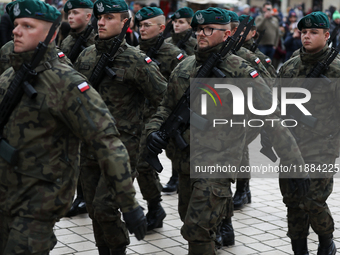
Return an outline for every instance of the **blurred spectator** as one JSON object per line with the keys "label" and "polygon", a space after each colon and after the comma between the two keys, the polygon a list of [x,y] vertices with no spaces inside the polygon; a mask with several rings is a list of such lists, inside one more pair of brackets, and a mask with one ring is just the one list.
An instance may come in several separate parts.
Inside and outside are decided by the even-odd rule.
{"label": "blurred spectator", "polygon": [[273,16],[273,10],[271,2],[267,2],[263,4],[262,12],[263,13],[256,17],[255,22],[257,25],[258,30],[266,30],[258,48],[259,48],[259,50],[270,58],[273,59],[274,53],[279,41],[279,23],[278,19]]}
{"label": "blurred spectator", "polygon": [[[332,16],[332,19],[330,23],[330,35],[332,35],[333,31],[338,27],[340,26],[340,13],[337,11],[335,11]],[[340,31],[338,30],[337,36],[335,36],[331,43],[332,43],[332,46],[335,47],[338,45],[339,41],[339,37]]]}
{"label": "blurred spectator", "polygon": [[290,11],[292,12],[289,12],[288,20],[286,21],[285,26],[285,32],[287,37],[288,33],[290,33],[292,30],[291,24],[295,23],[296,21],[297,23],[297,17],[295,12],[294,11]]}
{"label": "blurred spectator", "polygon": [[224,9],[232,11],[234,11],[234,5],[229,3],[228,3],[224,5]]}
{"label": "blurred spectator", "polygon": [[296,12],[297,17],[297,21],[299,21],[303,16],[304,18],[304,14],[302,9],[302,5],[298,5],[294,10],[295,14]]}
{"label": "blurred spectator", "polygon": [[9,16],[7,13],[5,13],[1,16],[0,27],[0,47],[1,47],[9,41],[12,40],[12,32],[14,28]]}
{"label": "blurred spectator", "polygon": [[140,9],[142,9],[144,6],[145,8],[145,5],[139,2],[135,2],[133,6],[133,11],[135,15]]}
{"label": "blurred spectator", "polygon": [[274,57],[273,55],[272,62],[273,65],[277,70],[280,65],[285,59],[286,54],[286,50],[283,41],[284,43],[285,32],[285,28],[283,23],[281,23],[279,27],[279,38],[277,46],[275,50]]}
{"label": "blurred spectator", "polygon": [[131,20],[130,25],[126,33],[126,41],[129,45],[133,46],[137,46],[139,44],[138,40],[139,36],[139,34],[133,30],[134,24],[134,17],[132,11],[129,10],[129,14],[132,19]]}
{"label": "blurred spectator", "polygon": [[239,7],[239,11],[241,12],[238,13],[238,17],[239,16],[244,14],[245,15],[250,15],[250,6],[247,4],[242,5],[244,6]]}
{"label": "blurred spectator", "polygon": [[290,24],[291,29],[286,36],[285,41],[284,39],[284,44],[286,51],[286,56],[284,61],[287,61],[296,50],[301,48],[302,46],[301,37],[301,33],[297,27],[297,22]]}

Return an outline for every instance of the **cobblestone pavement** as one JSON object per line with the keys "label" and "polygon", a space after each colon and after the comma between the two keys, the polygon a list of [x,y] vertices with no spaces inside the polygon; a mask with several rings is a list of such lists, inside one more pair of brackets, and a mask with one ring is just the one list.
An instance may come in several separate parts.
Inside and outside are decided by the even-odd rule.
{"label": "cobblestone pavement", "polygon": [[[233,220],[233,224],[235,231],[235,245],[230,247],[223,247],[223,249],[218,251],[218,255],[225,255],[229,254],[242,255],[252,254],[271,255],[292,254],[291,246],[288,238],[286,235],[287,228],[286,215],[286,209],[282,201],[277,178],[253,178],[249,181],[252,194],[252,203],[247,205],[242,209],[234,212]],[[162,203],[167,215],[164,221],[163,227],[149,232],[143,241],[138,241],[134,236],[130,236],[131,242],[127,250],[127,254],[149,254],[160,255],[171,254],[182,255],[187,254],[187,244],[180,234],[180,229],[182,225],[177,212],[177,194],[171,195],[164,195]],[[63,218],[60,222],[56,222],[55,231],[59,241],[50,255],[74,254],[75,255],[94,255],[98,253],[95,247],[91,220],[86,213],[72,218]],[[335,243],[338,248],[340,248],[340,204],[339,200],[340,194],[340,180],[335,178],[333,194],[328,198],[328,203],[334,218],[336,229],[334,233]],[[269,164],[270,162],[263,156],[259,152],[259,141],[258,139],[250,145],[250,151],[251,165]],[[160,156],[164,169],[160,176],[163,185],[168,181],[171,174],[171,163],[162,152]],[[311,255],[316,255],[317,251],[318,241],[317,235],[310,229],[311,234],[309,235],[308,244]],[[144,200],[138,191],[137,196],[138,200],[143,207],[148,208]],[[339,173],[334,177],[339,177]],[[139,185],[135,185],[137,190]],[[339,159],[336,163],[340,163]]]}

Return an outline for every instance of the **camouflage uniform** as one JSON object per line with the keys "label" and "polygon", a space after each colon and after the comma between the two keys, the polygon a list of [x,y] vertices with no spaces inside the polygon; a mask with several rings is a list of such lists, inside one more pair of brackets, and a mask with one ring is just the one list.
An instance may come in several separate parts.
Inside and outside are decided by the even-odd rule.
{"label": "camouflage uniform", "polygon": [[[273,67],[272,62],[270,58],[262,53],[258,48],[254,52],[256,56],[260,58],[261,62],[269,73],[270,73],[271,77],[273,78],[277,77],[277,73],[274,66]],[[249,50],[254,42],[254,39],[252,39],[247,41],[241,46]]]}
{"label": "camouflage uniform", "polygon": [[[41,64],[35,69],[40,71],[31,82],[38,93],[37,98],[33,100],[24,95],[20,102],[13,111],[3,131],[3,136],[11,146],[15,147],[19,153],[19,159],[16,166],[8,164],[4,159],[0,158],[0,246],[1,254],[46,254],[56,245],[56,238],[53,232],[54,223],[60,219],[69,210],[79,174],[79,139],[83,140],[87,145],[94,148],[95,155],[101,167],[101,173],[111,193],[115,195],[115,200],[123,212],[129,212],[138,206],[135,196],[135,190],[132,184],[128,154],[124,146],[117,137],[119,134],[116,128],[114,119],[98,93],[91,87],[81,93],[79,85],[86,84],[86,78],[68,66],[60,63],[56,58],[57,53],[54,44],[50,44]],[[33,51],[21,53],[10,53],[9,57],[12,68],[7,69],[4,74],[0,76],[0,89],[5,92],[21,64],[30,60],[33,55]],[[51,68],[47,68],[46,62],[50,62]]]}
{"label": "camouflage uniform", "polygon": [[[13,53],[14,48],[14,44],[13,40],[11,40],[1,47],[0,52],[0,74],[1,74],[7,69],[11,67],[9,55],[11,53]],[[57,48],[57,55],[60,62],[68,65],[72,67],[73,66],[71,62],[64,53]]]}
{"label": "camouflage uniform", "polygon": [[[318,121],[314,129],[307,126],[300,124],[293,129],[299,139],[298,144],[301,152],[306,164],[335,164],[335,159],[339,156],[340,140],[340,122],[338,106],[340,91],[339,85],[335,82],[325,85],[320,81],[311,92],[311,99],[304,105]],[[288,208],[288,235],[292,240],[306,238],[309,233],[309,226],[310,224],[317,235],[325,235],[333,233],[334,229],[334,222],[329,209],[326,203],[327,198],[331,194],[333,185],[333,178],[332,173],[321,175],[316,172],[310,172],[311,178],[312,176],[310,189],[307,195],[301,199],[292,196],[286,180],[280,180],[280,186],[284,202]],[[330,50],[327,43],[320,52],[313,54],[309,54],[305,52],[304,47],[300,49],[299,55],[287,61],[281,68],[278,76],[281,78],[303,78],[310,72],[315,64],[325,59]],[[327,78],[338,78],[340,69],[340,60],[336,57],[324,74]],[[291,84],[286,81],[280,79],[279,87],[298,87],[302,84],[298,82]]]}
{"label": "camouflage uniform", "polygon": [[[60,47],[63,52],[68,56],[69,56],[71,50],[77,39],[84,34],[88,26],[82,31],[83,32],[77,33],[76,32],[71,30],[69,34],[63,41]],[[95,42],[95,37],[96,35],[93,29],[92,31],[86,42],[82,45],[83,49],[88,47],[94,44]],[[81,50],[80,51],[81,53]]]}
{"label": "camouflage uniform", "polygon": [[[126,147],[129,153],[131,166],[134,176],[136,175],[135,170],[138,157],[140,137],[143,127],[143,109],[146,98],[155,108],[158,105],[162,98],[166,88],[166,81],[155,64],[145,62],[145,55],[135,48],[127,44],[124,39],[120,48],[114,58],[112,69],[117,75],[112,81],[108,76],[105,76],[97,88],[99,93],[108,107],[111,113],[115,117],[117,129],[120,133],[120,138]],[[93,222],[97,247],[106,246],[112,249],[130,244],[128,235],[124,235],[118,234],[123,232],[115,198],[105,191],[107,188],[99,182],[100,176],[99,166],[94,151],[90,148],[83,146],[81,150],[81,173],[80,177],[89,214]],[[75,64],[75,69],[87,77],[90,77],[98,61],[103,53],[108,52],[113,42],[114,38],[103,40],[97,38],[95,44],[85,49],[78,58]],[[101,204],[94,208],[94,201],[102,201]]]}
{"label": "camouflage uniform", "polygon": [[[191,36],[184,44],[183,49],[188,56],[194,55],[194,49],[197,44],[197,40]],[[171,37],[165,39],[165,42],[168,43],[175,45],[182,39],[184,38],[188,30],[187,30],[180,33],[177,33],[171,32]],[[193,30],[191,29],[190,29],[191,31]]]}
{"label": "camouflage uniform", "polygon": [[[206,143],[201,145],[200,151],[195,151],[190,154],[190,148],[186,148],[184,151],[176,150],[175,157],[179,159],[176,166],[179,172],[179,204],[178,208],[181,219],[184,223],[181,229],[181,234],[189,243],[189,254],[206,255],[216,254],[214,241],[217,227],[224,217],[232,217],[232,194],[230,188],[230,182],[233,178],[224,178],[216,179],[200,178],[190,179],[189,158],[191,163],[198,161],[201,157],[222,159],[226,165],[232,165],[239,166],[242,156],[242,149],[245,145],[246,139],[246,128],[224,128],[219,132],[225,141],[220,148],[209,148]],[[158,130],[161,124],[166,120],[189,85],[191,78],[195,77],[198,70],[212,52],[219,52],[221,44],[203,52],[195,52],[195,56],[190,56],[177,66],[172,73],[166,94],[156,113],[146,127],[148,134]],[[267,131],[272,135],[273,143],[279,152],[280,156],[285,159],[283,163],[293,162],[299,164],[303,163],[302,159],[295,142],[288,129],[278,126]],[[251,73],[256,71],[245,61],[241,58],[229,53],[217,67],[228,77],[251,78]],[[252,80],[258,90],[255,104],[266,110],[271,104],[271,91],[259,75]],[[221,137],[217,136],[215,130],[210,129],[205,132],[211,139],[211,145],[221,144]],[[190,144],[190,130],[188,129],[182,134],[185,141]],[[245,91],[248,84],[243,84],[242,90]],[[191,141],[195,140],[199,141],[199,137],[192,137]],[[222,103],[230,105],[231,101]]]}

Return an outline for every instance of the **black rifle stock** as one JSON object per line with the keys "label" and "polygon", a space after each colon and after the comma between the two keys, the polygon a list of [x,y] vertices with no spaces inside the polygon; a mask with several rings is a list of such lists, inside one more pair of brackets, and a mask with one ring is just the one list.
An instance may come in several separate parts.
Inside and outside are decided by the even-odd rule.
{"label": "black rifle stock", "polygon": [[253,18],[246,26],[245,32],[240,36],[241,38],[238,42],[233,52],[235,54],[241,47],[245,41],[245,40],[253,25],[255,20]]}
{"label": "black rifle stock", "polygon": [[78,56],[84,48],[83,44],[87,42],[88,38],[90,35],[93,29],[92,25],[88,25],[88,26],[83,35],[79,36],[72,48],[68,55],[68,57],[72,63],[74,63]]}
{"label": "black rifle stock", "polygon": [[[167,142],[172,137],[181,151],[188,147],[188,145],[183,138],[182,134],[189,126],[191,124],[204,131],[208,121],[197,114],[190,109],[190,98],[194,100],[199,93],[197,87],[201,84],[200,79],[209,77],[212,73],[218,77],[224,78],[226,77],[221,70],[216,67],[220,62],[222,58],[226,56],[233,48],[238,38],[249,18],[249,17],[242,21],[234,35],[226,39],[223,44],[219,53],[211,53],[206,62],[200,67],[194,80],[186,90],[172,112],[167,119],[161,126],[159,130],[162,138]],[[158,155],[154,154],[149,151],[149,152],[145,159],[150,165],[154,167],[157,172],[161,172],[163,168],[158,158]]]}
{"label": "black rifle stock", "polygon": [[157,53],[166,38],[165,39],[166,34],[168,34],[172,28],[173,26],[172,21],[169,21],[165,29],[159,36],[156,44],[154,45],[156,46],[151,47],[146,54],[147,56],[159,66],[160,66],[160,64],[154,57]]}
{"label": "black rifle stock", "polygon": [[265,29],[263,30],[260,32],[259,31],[259,36],[257,40],[253,43],[250,49],[252,52],[255,52],[258,47],[259,44],[262,39],[264,34],[265,34]]}
{"label": "black rifle stock", "polygon": [[[332,48],[330,52],[327,56],[325,60],[316,64],[311,71],[305,78],[316,78],[322,77],[328,83],[331,81],[327,77],[322,74],[327,70],[329,66],[337,56],[339,53],[340,45],[336,48]],[[287,118],[296,120],[309,127],[314,128],[317,122],[316,118],[312,116],[307,116],[302,113],[296,106],[292,104],[287,107],[286,112],[287,114],[285,115]],[[275,155],[272,149],[272,145],[267,143],[267,146],[263,146],[260,151],[274,162],[275,162],[277,158],[274,160],[273,154]],[[315,82],[311,82],[307,79],[300,87],[307,89],[311,92],[314,88],[316,84]],[[292,128],[289,128],[294,138],[298,141],[299,139]],[[296,93],[292,98],[301,98],[301,94]],[[261,136],[267,134],[261,131]]]}
{"label": "black rifle stock", "polygon": [[332,44],[332,42],[337,35],[340,27],[340,25],[337,25],[335,29],[333,31],[330,37],[331,38],[329,38],[327,43],[328,43],[329,46],[331,42]]}
{"label": "black rifle stock", "polygon": [[185,50],[184,47],[185,49],[185,44],[189,39],[192,35],[192,29],[189,29],[186,33],[184,37],[181,40],[180,39],[176,45],[179,49],[184,50]]}
{"label": "black rifle stock", "polygon": [[110,52],[103,53],[100,58],[90,77],[89,81],[93,87],[97,90],[99,85],[101,81],[104,77],[106,72],[106,74],[112,79],[116,76],[116,73],[110,68],[110,64],[114,61],[113,57],[115,55],[124,39],[126,32],[129,27],[131,21],[130,17],[125,23],[123,28],[121,32],[114,40],[109,51]]}
{"label": "black rifle stock", "polygon": [[24,93],[32,100],[36,98],[37,94],[36,90],[33,87],[27,80],[29,80],[37,74],[34,69],[37,67],[45,54],[49,44],[61,20],[61,15],[53,22],[48,34],[43,42],[39,42],[36,48],[30,63],[23,63],[19,69],[15,74],[14,78],[8,88],[7,92],[4,96],[0,104],[0,156],[12,165],[16,165],[18,156],[18,151],[13,147],[2,137],[3,129],[9,118],[15,108],[19,103]]}

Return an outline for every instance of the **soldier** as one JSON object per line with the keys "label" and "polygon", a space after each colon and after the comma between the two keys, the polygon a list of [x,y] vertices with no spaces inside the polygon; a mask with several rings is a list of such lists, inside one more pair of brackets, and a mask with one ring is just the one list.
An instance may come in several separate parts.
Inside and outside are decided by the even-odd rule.
{"label": "soldier", "polygon": [[171,17],[174,31],[172,32],[171,33],[171,38],[166,38],[165,42],[175,45],[181,49],[184,50],[187,55],[190,56],[194,54],[194,49],[196,45],[196,39],[192,37],[192,29],[190,25],[194,13],[192,9],[188,7],[183,7],[176,11]]}
{"label": "soldier", "polygon": [[[17,76],[23,63],[31,62],[33,58],[38,61],[34,54],[39,41],[50,40],[46,51],[35,69],[36,75],[30,76],[26,81],[33,85],[37,93],[34,100],[24,92],[11,112],[2,116],[0,150],[0,209],[0,254],[48,254],[53,248],[57,241],[53,231],[53,226],[69,209],[76,186],[79,172],[79,139],[94,148],[95,154],[101,167],[102,181],[106,182],[110,192],[118,203],[130,232],[135,232],[137,238],[142,240],[146,231],[145,217],[135,198],[135,190],[132,184],[131,171],[128,154],[122,142],[117,138],[119,134],[115,125],[115,121],[100,96],[87,82],[86,78],[67,65],[60,63],[56,58],[57,53],[53,42],[57,33],[55,29],[61,13],[53,7],[39,0],[18,0],[7,4],[6,9],[14,23],[14,52],[9,54],[12,67],[8,69],[0,77],[1,111],[4,115],[3,102],[12,103],[10,91],[14,85],[23,86],[15,83]],[[11,156],[17,157],[11,161]]]}
{"label": "soldier", "polygon": [[[260,59],[266,69],[270,74],[272,78],[275,78],[277,75],[277,73],[273,65],[271,64],[272,62],[270,58],[262,53],[257,47],[254,53]],[[254,40],[256,40],[258,36],[256,24],[254,23],[243,45],[241,46],[249,50],[251,50],[252,45],[254,44]],[[249,15],[241,15],[239,18],[240,22]],[[249,21],[250,21],[254,18],[250,16]]]}
{"label": "soldier", "polygon": [[[181,229],[181,233],[189,244],[189,255],[207,255],[216,254],[215,245],[215,236],[217,227],[224,218],[232,218],[232,198],[230,183],[234,179],[226,178],[198,178],[190,179],[190,168],[189,164],[190,150],[189,146],[182,151],[176,150],[175,157],[179,158],[177,169],[179,169],[179,204],[178,208],[180,217],[184,224]],[[163,100],[158,108],[157,112],[146,126],[148,134],[147,145],[152,154],[158,154],[166,147],[167,143],[160,135],[158,130],[164,121],[174,109],[177,103],[190,84],[190,78],[194,78],[199,68],[207,59],[210,54],[219,52],[225,39],[230,35],[230,16],[217,7],[195,12],[191,25],[196,32],[197,40],[197,50],[194,55],[187,58],[175,68],[169,80],[168,88]],[[242,149],[244,145],[246,128],[234,129],[224,127],[223,131],[219,130],[225,141],[225,146],[218,148],[215,144],[219,144],[220,137],[216,137],[216,132],[211,129],[207,130],[207,135],[213,138],[211,149],[206,143],[200,146],[206,154],[207,159],[219,157],[224,159],[224,165],[230,164],[239,166],[242,155]],[[252,85],[258,89],[257,106],[263,104],[264,110],[271,105],[271,91],[264,81],[248,63],[241,58],[232,54],[228,54],[216,65],[227,77],[250,78]],[[281,163],[285,164],[292,161],[299,164],[303,162],[297,146],[291,134],[287,129],[275,124],[275,128],[267,131],[273,134],[272,138],[278,148],[282,157]],[[189,128],[182,133],[184,141],[189,144],[190,138],[190,132]],[[193,153],[192,162],[202,155]],[[308,188],[308,182],[302,182],[302,188]],[[228,102],[222,102],[230,107],[232,102],[230,97]],[[247,84],[251,86],[249,82],[240,88],[245,92]],[[193,137],[192,141],[199,140],[199,137]]]}
{"label": "soldier", "polygon": [[[308,254],[307,241],[310,224],[319,239],[318,255],[333,255],[337,252],[333,241],[334,221],[326,202],[327,198],[331,194],[333,185],[333,173],[321,174],[316,171],[311,171],[311,184],[309,192],[303,198],[297,198],[292,194],[288,180],[280,180],[280,187],[283,198],[283,202],[286,204],[288,213],[288,235],[291,239],[292,247],[294,254]],[[314,128],[300,124],[293,128],[301,152],[306,164],[316,169],[321,165],[334,166],[335,160],[339,155],[339,140],[340,138],[339,127],[340,120],[339,115],[339,85],[335,82],[324,84],[320,78],[311,92],[311,99],[305,105],[306,109],[318,120]],[[299,51],[299,55],[289,60],[280,68],[278,77],[283,78],[302,78],[307,76],[317,63],[325,60],[330,51],[327,44],[327,40],[329,36],[329,21],[327,15],[321,12],[314,12],[302,18],[297,25],[302,34],[301,39],[303,46]],[[328,68],[322,74],[329,78],[338,78],[340,69],[340,60],[336,57]],[[280,79],[279,88],[284,87],[299,87],[303,84],[286,79]]]}
{"label": "soldier", "polygon": [[[72,63],[74,63],[76,59],[82,50],[94,44],[95,35],[97,34],[92,30],[88,37],[83,41],[78,49],[74,49],[73,47],[76,42],[80,36],[84,36],[87,29],[91,29],[89,23],[91,20],[93,4],[91,0],[68,0],[64,6],[64,12],[67,13],[68,23],[70,24],[71,30],[69,34],[63,41],[60,47],[63,52],[71,59]],[[70,56],[71,52],[73,56]]]}
{"label": "soldier", "polygon": [[[146,98],[154,108],[159,104],[166,89],[166,80],[161,74],[155,62],[145,61],[146,57],[141,51],[127,44],[125,38],[115,55],[114,60],[110,65],[111,69],[117,74],[113,79],[106,74],[98,84],[93,84],[107,105],[111,113],[115,118],[117,128],[120,134],[120,138],[129,152],[131,166],[133,173],[133,177],[136,177],[136,166],[138,155],[140,138],[143,127],[143,109]],[[110,249],[112,254],[125,254],[125,248],[129,243],[129,237],[120,225],[120,219],[112,215],[120,215],[114,212],[118,209],[114,197],[109,196],[105,198],[106,203],[102,203],[100,207],[93,208],[93,203],[99,194],[105,195],[105,187],[100,187],[100,193],[96,193],[97,181],[100,176],[99,166],[93,150],[82,146],[81,153],[81,173],[80,177],[89,214],[93,221],[94,231],[97,246]],[[129,19],[128,6],[124,0],[97,0],[94,5],[94,14],[98,21],[98,34],[95,44],[85,49],[78,58],[75,64],[75,69],[90,78],[102,54],[108,53],[112,45],[115,41],[115,37],[119,35],[125,23]]]}

